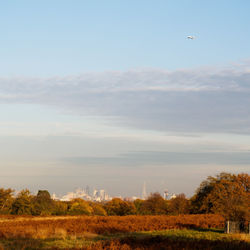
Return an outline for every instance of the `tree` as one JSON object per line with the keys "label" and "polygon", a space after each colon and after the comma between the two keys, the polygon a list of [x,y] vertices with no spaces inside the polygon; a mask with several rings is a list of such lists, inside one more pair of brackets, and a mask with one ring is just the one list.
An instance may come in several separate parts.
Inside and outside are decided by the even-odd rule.
{"label": "tree", "polygon": [[32,208],[33,210],[32,203],[32,199],[33,197],[28,189],[26,189],[19,192],[19,193],[14,201],[12,205],[12,209],[11,213],[14,214],[22,215],[24,214],[28,215],[32,214]]}
{"label": "tree", "polygon": [[104,207],[107,212],[108,215],[119,215],[117,216],[131,215],[136,213],[136,209],[133,203],[121,200],[120,198],[113,198],[113,199],[105,204],[105,207]]}
{"label": "tree", "polygon": [[93,210],[87,202],[79,198],[76,198],[70,202],[68,213],[71,215],[91,215],[93,212]]}
{"label": "tree", "polygon": [[66,202],[62,201],[53,201],[53,208],[52,215],[65,215],[67,214],[68,206]]}
{"label": "tree", "polygon": [[134,202],[134,204],[136,208],[136,214],[142,214],[142,209],[144,201],[145,200],[140,199],[136,199]]}
{"label": "tree", "polygon": [[158,193],[153,193],[145,200],[140,209],[142,214],[157,215],[163,214],[167,214],[168,212],[168,208],[167,201],[163,199],[163,197]]}
{"label": "tree", "polygon": [[33,201],[34,203],[34,209],[33,211],[34,215],[50,215],[52,212],[54,203],[52,199],[51,198],[50,193],[46,190],[39,190],[36,196]]}
{"label": "tree", "polygon": [[11,207],[14,200],[13,195],[14,190],[10,189],[8,189],[0,188],[0,213],[3,214],[7,214],[11,212]]}
{"label": "tree", "polygon": [[240,173],[242,174],[238,174],[237,179],[238,177],[238,180],[246,192],[249,193],[250,191],[250,175],[249,175],[245,173]]}
{"label": "tree", "polygon": [[209,177],[201,183],[194,196],[191,200],[192,208],[194,213],[217,213],[223,215],[225,219],[236,220],[249,220],[250,195],[249,190],[250,183],[250,179],[248,174],[241,174],[235,175],[227,173],[222,173],[214,177]]}
{"label": "tree", "polygon": [[186,195],[182,193],[182,194],[177,195],[176,197],[171,199],[169,202],[169,212],[174,215],[183,214],[185,214],[189,213],[189,200],[184,196]]}
{"label": "tree", "polygon": [[106,216],[107,214],[106,210],[104,209],[103,205],[95,202],[92,202],[88,204],[92,207],[93,211],[94,216],[95,215],[102,216]]}

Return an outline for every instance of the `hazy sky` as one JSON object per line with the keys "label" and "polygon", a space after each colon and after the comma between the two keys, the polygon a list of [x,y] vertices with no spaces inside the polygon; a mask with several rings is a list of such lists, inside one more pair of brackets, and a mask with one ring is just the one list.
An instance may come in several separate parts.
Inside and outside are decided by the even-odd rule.
{"label": "hazy sky", "polygon": [[[110,0],[72,1],[60,0],[20,1],[1,2],[0,15],[0,159],[1,187],[28,188],[34,192],[41,188],[61,194],[79,187],[105,188],[111,195],[141,195],[143,182],[146,181],[148,192],[168,190],[172,193],[185,193],[190,196],[205,177],[224,171],[235,173],[250,171],[250,30],[249,1],[190,1]],[[194,35],[197,39],[187,40],[187,35]]]}

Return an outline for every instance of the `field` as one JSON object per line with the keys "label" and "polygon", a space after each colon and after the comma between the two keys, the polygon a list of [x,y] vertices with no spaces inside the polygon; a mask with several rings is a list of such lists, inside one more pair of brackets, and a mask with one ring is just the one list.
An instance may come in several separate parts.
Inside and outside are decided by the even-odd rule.
{"label": "field", "polygon": [[217,215],[183,215],[179,216],[111,216],[107,217],[89,216],[39,217],[4,216],[0,217],[0,246],[4,249],[109,249],[208,249],[249,249],[250,245],[250,239],[248,235],[227,235],[223,233],[222,229],[224,225],[224,221],[222,217]]}

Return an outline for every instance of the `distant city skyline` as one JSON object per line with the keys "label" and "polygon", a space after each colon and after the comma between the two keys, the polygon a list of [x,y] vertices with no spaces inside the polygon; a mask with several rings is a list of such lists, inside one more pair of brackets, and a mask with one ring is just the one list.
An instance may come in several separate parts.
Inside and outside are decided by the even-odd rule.
{"label": "distant city skyline", "polygon": [[[16,0],[2,2],[0,12],[1,43],[0,50],[0,180],[2,187],[19,190],[27,188],[34,192],[40,189],[62,195],[83,185],[104,189],[112,196],[141,196],[143,182],[147,182],[147,193],[167,190],[176,194],[181,193],[191,196],[205,177],[225,171],[233,173],[250,172],[250,34],[249,30],[250,18],[249,14],[250,2],[244,1],[169,1],[165,0],[151,1],[114,1],[72,1],[60,0],[47,1]],[[197,38],[192,40],[186,38],[190,35]]]}
{"label": "distant city skyline", "polygon": [[104,189],[99,189],[99,190],[95,188],[91,189],[88,185],[84,188],[79,187],[74,190],[75,191],[70,191],[65,194],[61,195],[59,195],[55,193],[51,194],[51,198],[55,200],[68,201],[78,198],[80,198],[89,201],[101,202],[105,201],[109,201],[113,199],[114,198],[119,198],[124,200],[133,201],[137,199],[139,199],[146,200],[151,194],[158,193],[165,199],[169,199],[177,197],[175,193],[169,193],[168,190],[150,191],[152,192],[147,193],[146,188],[146,182],[143,183],[142,191],[141,195],[135,196],[137,195],[122,195],[124,196],[118,195],[114,195],[113,197]]}

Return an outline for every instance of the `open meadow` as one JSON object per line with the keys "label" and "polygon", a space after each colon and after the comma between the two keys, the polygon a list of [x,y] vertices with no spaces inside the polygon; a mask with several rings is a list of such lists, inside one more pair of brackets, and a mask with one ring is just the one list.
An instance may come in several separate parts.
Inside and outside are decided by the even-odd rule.
{"label": "open meadow", "polygon": [[43,217],[21,216],[0,216],[0,245],[2,249],[118,249],[219,249],[249,249],[250,245],[250,238],[247,234],[231,235],[223,234],[224,219],[218,215],[180,215],[178,216],[111,216],[107,217],[99,216],[57,216]]}

